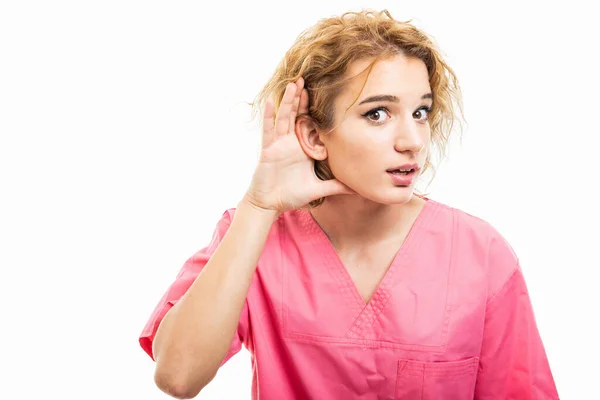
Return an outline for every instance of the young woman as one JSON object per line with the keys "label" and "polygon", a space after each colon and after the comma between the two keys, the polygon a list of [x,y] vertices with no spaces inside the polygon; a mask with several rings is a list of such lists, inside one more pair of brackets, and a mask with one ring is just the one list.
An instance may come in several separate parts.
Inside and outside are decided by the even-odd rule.
{"label": "young woman", "polygon": [[155,382],[163,391],[179,398],[192,398],[213,379],[219,367],[244,346],[253,354],[253,399],[557,399],[558,397],[518,259],[507,241],[486,221],[414,192],[415,180],[431,166],[432,150],[445,148],[455,117],[455,105],[462,109],[457,78],[429,37],[407,22],[395,21],[386,10],[378,13],[365,11],[322,20],[299,37],[255,102],[264,108],[262,154],[248,190],[235,209],[224,211],[209,245],[191,256],[156,307],[140,337],[140,345],[156,362]]}

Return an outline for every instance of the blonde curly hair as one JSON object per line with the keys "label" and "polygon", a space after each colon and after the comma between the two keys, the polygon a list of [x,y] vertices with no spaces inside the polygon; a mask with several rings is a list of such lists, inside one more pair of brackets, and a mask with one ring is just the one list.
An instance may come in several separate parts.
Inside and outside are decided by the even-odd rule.
{"label": "blonde curly hair", "polygon": [[[270,79],[256,97],[253,103],[253,116],[263,113],[266,100],[271,97],[274,103],[274,110],[277,115],[287,84],[303,76],[309,96],[309,115],[320,129],[332,131],[334,119],[333,104],[347,82],[355,77],[343,78],[351,62],[363,59],[374,59],[367,68],[363,89],[373,65],[379,60],[399,54],[422,60],[427,67],[433,98],[433,107],[428,116],[431,133],[431,144],[442,159],[446,154],[446,148],[455,122],[458,118],[457,109],[464,120],[461,90],[455,73],[443,60],[442,53],[429,36],[411,24],[412,20],[396,21],[387,9],[380,11],[364,10],[360,12],[347,12],[339,16],[319,20],[315,25],[302,32],[280,62]],[[318,179],[326,180],[334,178],[327,162],[315,160],[314,169]],[[428,153],[423,172],[431,168],[435,176],[435,168],[431,160],[431,152]],[[324,197],[310,202],[309,207],[315,207],[323,203]]]}

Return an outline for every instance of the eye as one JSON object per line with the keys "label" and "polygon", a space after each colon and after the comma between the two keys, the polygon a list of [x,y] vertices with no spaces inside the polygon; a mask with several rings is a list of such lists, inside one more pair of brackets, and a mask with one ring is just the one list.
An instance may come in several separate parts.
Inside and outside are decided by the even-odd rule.
{"label": "eye", "polygon": [[[431,112],[431,108],[427,106],[424,106],[420,108],[412,115],[418,115],[417,119],[421,120],[422,121],[427,121],[428,119],[429,113]],[[425,111],[425,118],[418,118],[424,114],[424,113],[422,112]]]}
{"label": "eye", "polygon": [[376,124],[380,124],[384,122],[386,120],[385,117],[386,113],[387,114],[389,118],[389,111],[384,107],[380,107],[373,109],[364,114],[361,115],[366,118],[370,121]]}

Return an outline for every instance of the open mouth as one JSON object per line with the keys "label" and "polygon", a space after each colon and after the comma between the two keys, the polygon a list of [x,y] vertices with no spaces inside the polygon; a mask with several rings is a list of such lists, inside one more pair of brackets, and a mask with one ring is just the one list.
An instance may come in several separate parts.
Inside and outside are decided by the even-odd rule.
{"label": "open mouth", "polygon": [[401,170],[398,169],[398,170],[387,171],[390,173],[397,175],[408,175],[415,172],[415,169]]}
{"label": "open mouth", "polygon": [[391,177],[395,185],[404,186],[404,187],[409,186],[413,183],[413,180],[417,177],[417,173],[419,170],[419,165],[417,163],[401,165],[386,171]]}

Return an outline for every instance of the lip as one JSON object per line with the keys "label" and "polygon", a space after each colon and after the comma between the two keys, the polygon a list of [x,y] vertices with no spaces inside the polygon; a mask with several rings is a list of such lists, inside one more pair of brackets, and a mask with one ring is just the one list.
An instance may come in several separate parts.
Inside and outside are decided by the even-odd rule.
{"label": "lip", "polygon": [[[390,169],[386,171],[391,177],[394,183],[401,186],[407,186],[411,185],[418,172],[420,168],[419,168],[418,164],[406,164]],[[406,170],[411,169],[412,171],[407,174],[398,174],[391,172],[399,169]]]}
{"label": "lip", "polygon": [[385,170],[388,172],[389,172],[401,169],[402,170],[406,170],[411,169],[415,170],[415,171],[419,169],[419,165],[417,163],[413,163],[411,164],[405,164],[392,168]]}

